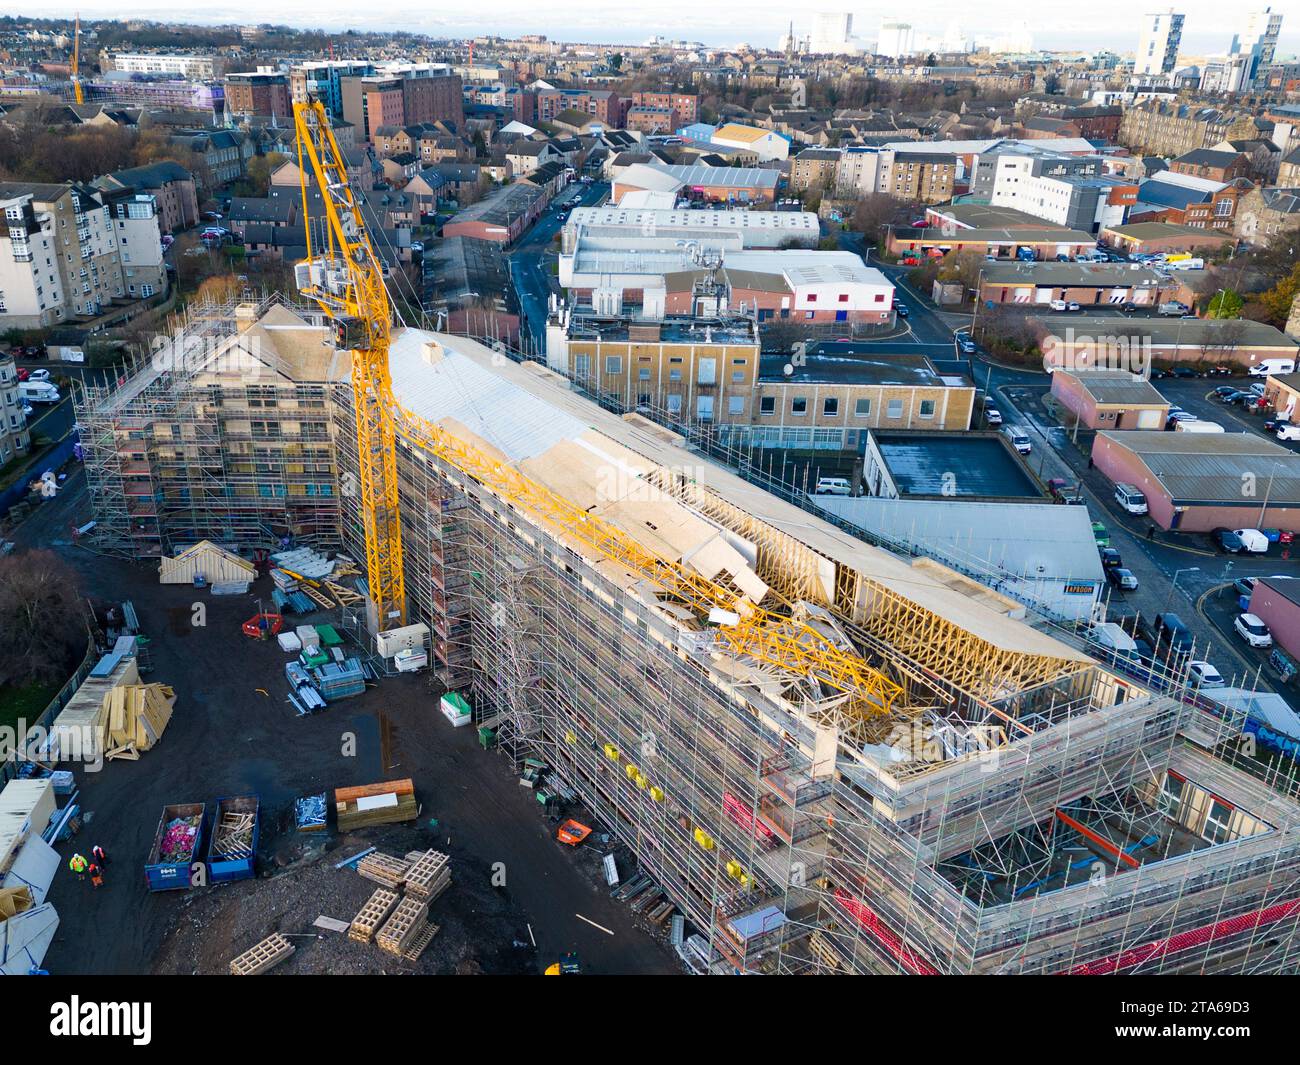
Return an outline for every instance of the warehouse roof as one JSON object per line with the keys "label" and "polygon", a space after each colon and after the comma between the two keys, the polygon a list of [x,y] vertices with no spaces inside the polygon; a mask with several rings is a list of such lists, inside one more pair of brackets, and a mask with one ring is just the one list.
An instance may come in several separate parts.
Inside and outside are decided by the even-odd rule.
{"label": "warehouse roof", "polygon": [[713,139],[732,140],[747,143],[752,143],[761,140],[770,135],[774,131],[735,123],[728,123],[718,128],[712,135]]}
{"label": "warehouse roof", "polygon": [[[789,356],[783,354],[763,356],[760,360],[759,379],[762,383],[783,384],[801,384],[805,383],[911,387],[918,386],[942,387],[945,383],[929,359],[922,355],[846,355],[842,356],[816,351],[805,355],[798,366],[791,364]],[[784,372],[787,365],[791,366],[792,373]]]}
{"label": "warehouse roof", "polygon": [[[661,168],[686,186],[723,186],[731,188],[775,189],[780,172],[774,169],[737,167],[715,167],[699,165],[679,166],[674,165]],[[626,173],[619,180],[626,180]]]}
{"label": "warehouse roof", "polygon": [[1051,261],[988,263],[981,268],[984,283],[999,285],[1028,285],[1058,287],[1079,287],[1096,286],[1115,287],[1158,286],[1164,278],[1154,268],[1127,263],[1066,263]]}
{"label": "warehouse roof", "polygon": [[875,432],[873,438],[901,496],[1042,499],[1042,491],[999,436],[992,433],[901,433]]}
{"label": "warehouse roof", "polygon": [[1141,222],[1124,225],[1107,227],[1102,231],[1103,235],[1110,233],[1129,239],[1144,241],[1179,236],[1192,236],[1205,238],[1209,241],[1221,241],[1231,239],[1231,235],[1194,227],[1162,222]]}
{"label": "warehouse roof", "polygon": [[[1092,343],[1094,339],[1106,336],[1148,338],[1154,346],[1205,347],[1207,357],[1220,357],[1227,349],[1238,350],[1242,348],[1276,348],[1292,353],[1298,347],[1298,341],[1269,324],[1246,319],[1197,319],[1134,317],[1116,311],[1110,314],[1099,313],[1068,317],[1078,341]],[[1054,329],[1057,317],[1037,321],[1039,326],[1050,331]]]}
{"label": "warehouse roof", "polygon": [[1203,504],[1241,506],[1244,479],[1271,480],[1269,498],[1274,506],[1300,506],[1300,455],[1249,432],[1222,434],[1170,433],[1134,431],[1101,431],[1097,437],[1129,451],[1141,460],[1169,494],[1175,505]]}
{"label": "warehouse roof", "polygon": [[803,211],[781,212],[776,211],[641,209],[625,206],[634,193],[627,193],[622,204],[576,208],[570,213],[569,225],[595,227],[634,227],[642,231],[662,229],[706,229],[716,231],[770,231],[793,236],[819,233],[818,217],[813,213]]}

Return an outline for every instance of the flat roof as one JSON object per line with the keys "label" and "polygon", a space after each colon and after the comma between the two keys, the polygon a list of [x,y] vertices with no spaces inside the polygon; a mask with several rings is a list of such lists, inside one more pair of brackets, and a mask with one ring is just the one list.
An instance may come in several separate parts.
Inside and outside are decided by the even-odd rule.
{"label": "flat roof", "polygon": [[1294,604],[1300,606],[1300,579],[1293,577],[1271,576],[1259,578],[1259,583],[1265,585]]}
{"label": "flat roof", "polygon": [[953,203],[939,206],[927,206],[927,213],[952,219],[965,228],[1042,228],[1044,219],[1013,208],[975,203]]}
{"label": "flat roof", "polygon": [[[826,384],[920,386],[944,387],[945,382],[927,357],[915,354],[837,355],[814,352],[806,355],[800,366],[794,367],[787,355],[765,355],[760,359],[758,380],[762,383],[789,384],[811,383]],[[792,365],[792,373],[785,373],[786,365]]]}
{"label": "flat roof", "polygon": [[1251,432],[1215,434],[1141,431],[1101,431],[1097,438],[1107,440],[1139,457],[1178,505],[1197,504],[1242,506],[1262,504],[1262,486],[1260,499],[1242,499],[1243,478],[1249,477],[1261,483],[1268,482],[1271,506],[1300,506],[1300,456]]}
{"label": "flat roof", "polygon": [[967,498],[1007,498],[1034,499],[1043,498],[1043,492],[998,435],[993,433],[873,433],[872,437],[901,495]]}
{"label": "flat roof", "polygon": [[1231,239],[1231,235],[1194,227],[1162,222],[1139,222],[1119,226],[1103,227],[1102,234],[1111,233],[1130,239],[1147,240],[1173,236],[1194,236],[1216,241]]}
{"label": "flat roof", "polygon": [[1026,244],[1035,243],[1084,244],[1096,246],[1096,237],[1087,233],[1062,227],[1042,225],[1040,220],[1040,228],[977,228],[961,229],[954,233],[938,228],[913,229],[901,228],[894,230],[895,240],[902,242],[910,240],[934,244],[962,244],[985,243]]}
{"label": "flat roof", "polygon": [[573,208],[567,223],[571,226],[603,227],[635,227],[643,230],[647,227],[678,229],[686,228],[719,231],[750,231],[763,230],[795,233],[819,233],[818,217],[812,212],[800,211],[789,212],[736,210],[656,209],[607,204],[603,206]]}
{"label": "flat roof", "polygon": [[693,186],[723,186],[741,188],[775,188],[780,174],[775,169],[733,167],[714,167],[702,165],[668,166],[663,168],[684,185]]}

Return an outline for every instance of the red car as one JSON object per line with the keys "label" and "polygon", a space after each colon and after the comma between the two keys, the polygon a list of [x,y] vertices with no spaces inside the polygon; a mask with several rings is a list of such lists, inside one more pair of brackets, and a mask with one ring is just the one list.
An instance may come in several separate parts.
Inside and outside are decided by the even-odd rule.
{"label": "red car", "polygon": [[30,371],[25,368],[19,367],[16,371],[17,378],[19,382],[24,382],[28,380],[30,376]]}

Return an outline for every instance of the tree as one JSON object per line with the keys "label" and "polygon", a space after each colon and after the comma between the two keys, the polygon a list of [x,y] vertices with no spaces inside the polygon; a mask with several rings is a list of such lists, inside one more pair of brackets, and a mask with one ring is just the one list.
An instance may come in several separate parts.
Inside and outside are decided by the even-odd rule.
{"label": "tree", "polygon": [[1240,317],[1244,304],[1242,297],[1236,292],[1230,289],[1221,289],[1210,301],[1205,312],[1208,318],[1225,319],[1235,319]]}
{"label": "tree", "polygon": [[1288,319],[1293,305],[1300,292],[1300,262],[1296,262],[1289,275],[1281,279],[1271,288],[1260,295],[1257,302],[1265,314],[1264,319],[1277,326],[1283,326]]}
{"label": "tree", "polygon": [[74,571],[50,550],[39,550],[0,559],[0,685],[21,686],[59,682],[67,678],[86,647],[87,637],[86,621]]}
{"label": "tree", "polygon": [[901,199],[885,193],[871,193],[859,198],[854,208],[850,223],[852,229],[863,234],[867,238],[878,243],[885,237],[888,227],[905,222],[916,208]]}
{"label": "tree", "polygon": [[269,191],[272,173],[289,159],[282,153],[272,151],[254,157],[249,161],[244,182],[248,190],[247,195],[255,197],[266,197]]}

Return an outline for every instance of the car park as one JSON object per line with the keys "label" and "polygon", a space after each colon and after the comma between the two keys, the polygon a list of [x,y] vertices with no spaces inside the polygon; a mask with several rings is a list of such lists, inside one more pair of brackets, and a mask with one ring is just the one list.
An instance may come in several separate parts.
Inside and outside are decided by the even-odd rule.
{"label": "car park", "polygon": [[1215,529],[1213,534],[1221,550],[1228,553],[1238,554],[1244,550],[1244,544],[1234,531],[1225,528]]}
{"label": "car park", "polygon": [[1217,668],[1207,661],[1197,660],[1188,664],[1188,683],[1196,689],[1219,688],[1226,686],[1226,681]]}
{"label": "car park", "polygon": [[1250,646],[1260,648],[1272,646],[1273,641],[1271,633],[1265,624],[1256,614],[1246,612],[1238,615],[1234,622],[1234,631]]}
{"label": "car park", "polygon": [[1139,587],[1137,578],[1128,567],[1117,566],[1104,569],[1109,582],[1116,587],[1125,590],[1135,590]]}

